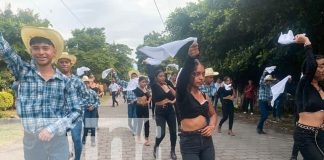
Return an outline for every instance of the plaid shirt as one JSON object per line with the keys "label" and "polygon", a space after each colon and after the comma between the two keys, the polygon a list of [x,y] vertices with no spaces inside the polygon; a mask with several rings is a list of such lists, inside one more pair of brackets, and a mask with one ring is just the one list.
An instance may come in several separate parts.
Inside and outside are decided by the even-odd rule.
{"label": "plaid shirt", "polygon": [[[83,81],[78,77],[77,76],[72,74],[71,77],[67,77],[69,78],[71,82],[70,82],[76,90],[79,101],[79,104],[81,108],[81,110],[84,110],[88,105],[93,104],[89,101],[91,101],[91,96]],[[81,115],[78,119],[78,121],[82,121],[83,119],[83,117]]]}
{"label": "plaid shirt", "polygon": [[88,91],[89,98],[86,104],[86,108],[85,109],[90,106],[93,106],[94,108],[98,108],[100,104],[99,96],[98,95],[94,90],[90,89],[86,89],[87,93]]}
{"label": "plaid shirt", "polygon": [[67,129],[73,127],[73,123],[77,120],[80,115],[80,108],[76,91],[70,83],[69,79],[64,76],[60,71],[56,70],[56,71],[52,78],[46,81],[41,77],[39,72],[38,72],[34,63],[24,63],[21,59],[11,48],[7,42],[0,36],[0,57],[5,61],[19,83],[16,102],[17,112],[22,121],[25,131],[30,133],[37,134],[43,129],[45,128],[54,135],[64,135]]}
{"label": "plaid shirt", "polygon": [[210,97],[214,97],[217,91],[217,89],[214,83],[212,82],[209,86],[205,84],[204,84],[199,87],[200,91],[206,94]]}
{"label": "plaid shirt", "polygon": [[[137,100],[137,98],[133,91],[126,91],[126,98],[129,103],[131,103]],[[129,83],[125,81],[120,79],[119,78],[116,74],[113,74],[113,77],[116,79],[116,83],[122,87],[125,88],[127,88],[128,84]]]}
{"label": "plaid shirt", "polygon": [[259,97],[258,95],[259,100],[266,101],[268,101],[272,99],[271,86],[267,85],[266,84],[264,80],[264,79],[266,75],[266,71],[264,71],[261,77],[259,84],[260,85],[259,88]]}

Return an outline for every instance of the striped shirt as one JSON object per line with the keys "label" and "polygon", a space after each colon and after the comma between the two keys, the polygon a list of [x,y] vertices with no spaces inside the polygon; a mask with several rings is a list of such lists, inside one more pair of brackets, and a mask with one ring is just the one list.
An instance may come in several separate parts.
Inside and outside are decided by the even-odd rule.
{"label": "striped shirt", "polygon": [[77,120],[81,112],[75,88],[71,84],[68,78],[63,75],[59,70],[56,70],[52,78],[46,81],[42,78],[33,61],[30,63],[26,63],[22,61],[20,56],[15,53],[4,39],[0,36],[0,57],[5,61],[19,83],[17,97],[16,101],[17,113],[21,119],[25,132],[37,134],[43,129],[45,128],[54,135],[64,135],[67,129],[73,127],[73,123]]}

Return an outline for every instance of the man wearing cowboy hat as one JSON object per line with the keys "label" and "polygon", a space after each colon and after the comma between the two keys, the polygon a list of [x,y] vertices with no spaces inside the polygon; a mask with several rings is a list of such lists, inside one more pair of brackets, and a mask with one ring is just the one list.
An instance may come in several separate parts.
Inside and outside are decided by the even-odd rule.
{"label": "man wearing cowboy hat", "polygon": [[[213,81],[214,76],[220,75],[219,74],[218,72],[214,72],[213,68],[206,68],[205,71],[205,80],[203,85],[201,85],[200,90],[202,92],[206,94],[211,98],[211,99],[213,103],[216,95],[217,90],[216,86]],[[216,106],[214,106],[215,108],[215,112],[216,110]]]}
{"label": "man wearing cowboy hat", "polygon": [[[56,64],[60,70],[64,75],[70,79],[71,83],[76,90],[79,101],[83,112],[83,110],[91,105],[89,102],[89,92],[87,92],[87,89],[85,85],[81,79],[76,76],[77,75],[72,74],[72,68],[73,66],[76,62],[77,58],[73,55],[68,54],[67,52],[63,52],[56,60]],[[71,132],[73,142],[74,146],[74,159],[76,160],[80,160],[82,149],[81,135],[82,129],[82,120],[83,120],[82,116],[80,116]]]}
{"label": "man wearing cowboy hat", "polygon": [[257,126],[257,133],[262,134],[266,134],[263,130],[264,123],[268,117],[268,112],[270,107],[270,103],[272,98],[271,87],[273,80],[276,80],[271,76],[273,75],[266,75],[268,71],[264,70],[259,83],[259,97],[258,95],[259,101],[259,106],[261,114],[261,116],[259,122]]}
{"label": "man wearing cowboy hat", "polygon": [[8,68],[12,71],[17,81],[19,81],[18,98],[16,99],[17,113],[21,118],[24,129],[24,157],[27,160],[64,159],[69,159],[69,148],[67,138],[65,135],[67,129],[73,127],[74,122],[79,118],[81,112],[75,89],[69,83],[69,79],[64,76],[61,72],[55,69],[52,65],[56,58],[62,53],[64,46],[64,41],[61,35],[56,31],[51,29],[40,27],[25,26],[21,30],[21,36],[28,52],[32,57],[31,63],[25,63],[11,48],[7,41],[0,34],[0,57],[8,64]]}
{"label": "man wearing cowboy hat", "polygon": [[[128,105],[128,125],[131,130],[132,130],[133,134],[134,135],[135,135],[137,126],[136,118],[137,118],[136,110],[136,106],[135,101],[136,103],[137,98],[134,92],[132,91],[137,88],[138,83],[138,79],[139,73],[137,70],[132,70],[128,72],[129,78],[130,76],[130,80],[129,82],[119,79],[116,72],[113,69],[113,78],[115,79],[117,84],[124,88],[126,88],[126,97]],[[134,87],[131,87],[132,86]]]}

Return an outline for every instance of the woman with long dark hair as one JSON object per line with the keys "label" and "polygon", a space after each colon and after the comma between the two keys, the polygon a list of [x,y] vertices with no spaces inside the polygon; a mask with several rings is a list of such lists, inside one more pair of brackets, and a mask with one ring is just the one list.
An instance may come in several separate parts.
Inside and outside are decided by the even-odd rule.
{"label": "woman with long dark hair", "polygon": [[324,156],[324,133],[323,129],[324,115],[324,95],[323,86],[319,82],[324,80],[324,55],[318,55],[314,56],[310,40],[306,36],[302,34],[295,35],[295,41],[298,43],[304,44],[305,48],[306,59],[303,65],[303,75],[298,84],[296,92],[296,100],[297,108],[299,115],[299,119],[296,125],[294,136],[295,145],[297,146],[305,160],[323,160]]}
{"label": "woman with long dark hair", "polygon": [[221,133],[221,128],[224,122],[229,118],[229,126],[228,135],[235,136],[235,135],[232,130],[234,118],[234,106],[233,101],[235,97],[235,94],[233,89],[231,77],[226,76],[222,79],[224,80],[224,84],[220,87],[218,91],[218,95],[221,95],[222,99],[222,109],[223,117],[220,121],[218,127],[218,132]]}
{"label": "woman with long dark hair", "polygon": [[165,73],[162,70],[148,64],[147,65],[148,73],[152,94],[152,101],[155,106],[155,117],[157,128],[157,134],[155,142],[153,154],[154,158],[158,157],[157,156],[157,150],[165,135],[166,122],[168,124],[170,136],[171,145],[170,158],[173,160],[178,159],[175,152],[176,140],[177,139],[176,130],[177,123],[176,122],[176,117],[173,105],[176,101],[175,96],[176,93],[174,89],[168,85],[166,83]]}
{"label": "woman with long dark hair", "polygon": [[215,160],[215,151],[212,138],[212,134],[215,129],[217,121],[217,115],[212,104],[210,97],[199,90],[199,87],[203,84],[204,80],[205,70],[203,65],[196,59],[199,55],[198,45],[195,41],[190,47],[188,52],[189,56],[186,61],[184,66],[179,76],[177,84],[177,103],[179,110],[178,110],[180,118],[181,127],[180,140],[180,147],[183,160]]}
{"label": "woman with long dark hair", "polygon": [[149,115],[149,110],[148,106],[151,100],[151,96],[147,88],[147,78],[143,76],[140,76],[138,81],[139,85],[134,91],[133,89],[133,91],[137,98],[136,102],[136,110],[138,121],[136,132],[137,138],[138,141],[142,141],[140,140],[141,135],[140,134],[142,129],[143,123],[144,121],[144,129],[145,135],[144,133],[145,139],[144,145],[148,146],[149,144],[150,146],[149,137],[149,119],[148,121]]}

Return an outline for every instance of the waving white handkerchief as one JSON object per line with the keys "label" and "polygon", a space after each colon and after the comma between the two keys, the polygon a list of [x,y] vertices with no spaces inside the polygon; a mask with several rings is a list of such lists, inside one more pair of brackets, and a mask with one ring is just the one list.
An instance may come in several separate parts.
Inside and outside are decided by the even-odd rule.
{"label": "waving white handkerchief", "polygon": [[126,90],[126,91],[130,91],[135,90],[138,86],[138,78],[133,78],[135,79],[131,79],[128,83]]}
{"label": "waving white handkerchief", "polygon": [[91,70],[87,67],[83,67],[85,66],[77,68],[77,75],[80,76],[84,74],[85,72]]}
{"label": "waving white handkerchief", "polygon": [[268,73],[272,73],[276,68],[276,66],[272,66],[270,67],[266,67],[265,69]]}
{"label": "waving white handkerchief", "polygon": [[278,43],[286,45],[289,44],[295,43],[294,39],[294,35],[292,31],[290,29],[287,34],[282,34],[282,32],[278,40]]}
{"label": "waving white handkerchief", "polygon": [[271,87],[272,97],[271,104],[272,108],[274,106],[274,102],[278,97],[280,94],[284,92],[285,86],[287,82],[291,77],[289,74],[288,76],[284,78],[284,79],[277,83],[273,86]]}
{"label": "waving white handkerchief", "polygon": [[181,48],[189,42],[193,41],[197,41],[197,38],[193,37],[189,37],[189,38],[182,40],[175,41],[168,43],[162,45],[157,47],[153,47],[145,46],[139,49],[139,51],[143,52],[143,53],[152,58],[162,61],[170,57],[174,57]]}
{"label": "waving white handkerchief", "polygon": [[172,67],[176,68],[177,71],[179,69],[179,66],[176,64],[169,64],[165,67]]}
{"label": "waving white handkerchief", "polygon": [[232,89],[232,84],[228,84],[228,85],[224,83],[225,90],[227,90],[228,91]]}
{"label": "waving white handkerchief", "polygon": [[111,68],[104,70],[102,73],[102,79],[105,79],[112,70],[112,68]]}
{"label": "waving white handkerchief", "polygon": [[146,62],[151,65],[157,65],[161,64],[162,61],[157,59],[152,58],[148,58],[144,60]]}

